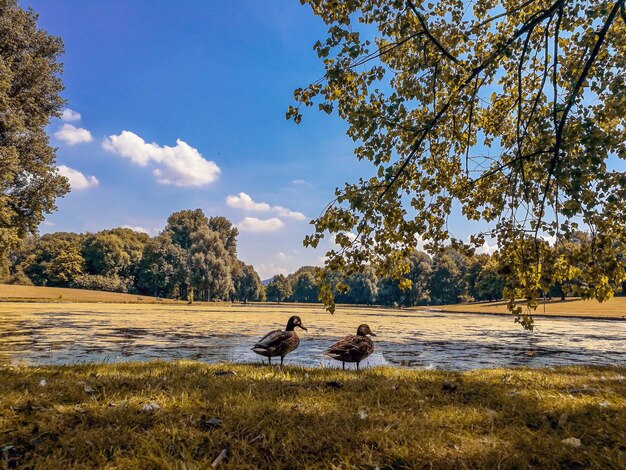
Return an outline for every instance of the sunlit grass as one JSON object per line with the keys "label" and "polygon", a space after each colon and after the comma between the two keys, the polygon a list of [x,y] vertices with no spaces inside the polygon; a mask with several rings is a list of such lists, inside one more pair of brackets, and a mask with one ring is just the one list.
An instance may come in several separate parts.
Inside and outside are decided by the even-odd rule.
{"label": "sunlit grass", "polygon": [[[537,309],[534,313],[540,315],[574,317],[582,317],[616,319],[626,319],[626,297],[615,297],[607,301],[601,303],[595,300],[587,300],[573,299],[569,298],[563,302],[558,299],[553,299],[544,303],[541,300]],[[496,302],[479,302],[428,307],[426,308],[446,312],[479,313],[504,314],[509,314],[506,302],[500,301]],[[415,309],[423,310],[425,307],[415,307]]]}
{"label": "sunlit grass", "polygon": [[[85,468],[96,466],[123,468],[207,468],[224,448],[228,450],[228,460],[222,464],[235,468],[358,467],[416,467],[429,466],[455,468],[480,467],[569,467],[624,468],[626,464],[626,368],[569,367],[552,370],[501,369],[468,372],[412,371],[389,368],[369,369],[360,374],[331,369],[287,368],[229,364],[209,365],[192,362],[157,362],[61,367],[0,367],[0,467]],[[580,439],[580,448],[561,442],[570,437]]]}

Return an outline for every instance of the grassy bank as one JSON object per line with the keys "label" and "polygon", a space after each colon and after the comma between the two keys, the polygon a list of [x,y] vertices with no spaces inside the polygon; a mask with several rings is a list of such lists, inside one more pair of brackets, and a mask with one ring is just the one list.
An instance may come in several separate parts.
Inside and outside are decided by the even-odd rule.
{"label": "grassy bank", "polygon": [[565,467],[626,468],[626,367],[608,368],[571,367],[552,370],[490,370],[462,373],[376,368],[358,374],[327,369],[275,368],[247,365],[157,362],[34,368],[0,368],[0,468],[86,468],[104,466],[119,468],[207,468],[225,448],[228,456],[219,466],[238,468],[280,467],[397,468],[430,466],[451,468],[490,467]]}
{"label": "grassy bank", "polygon": [[[561,317],[595,318],[602,319],[617,319],[622,320],[626,319],[626,297],[615,297],[603,303],[593,300],[568,299],[563,301],[555,299],[546,302],[544,306],[542,301],[534,314],[541,315]],[[472,313],[495,314],[505,314],[510,315],[506,302],[500,301],[495,302],[479,302],[438,306],[434,307],[427,307],[425,309],[451,313]],[[416,307],[415,309],[423,310],[425,307]]]}
{"label": "grassy bank", "polygon": [[[13,285],[0,284],[0,301],[21,302],[86,302],[90,303],[94,302],[117,303],[157,303],[157,299],[155,297],[81,289],[50,287]],[[158,300],[158,302],[174,303],[175,301],[166,299]]]}

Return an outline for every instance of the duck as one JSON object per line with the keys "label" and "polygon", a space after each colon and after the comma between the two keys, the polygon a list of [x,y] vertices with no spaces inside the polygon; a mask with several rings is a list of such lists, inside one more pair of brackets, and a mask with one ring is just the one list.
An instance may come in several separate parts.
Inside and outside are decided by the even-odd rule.
{"label": "duck", "polygon": [[349,335],[329,347],[325,353],[326,356],[341,362],[345,371],[345,362],[356,362],[357,371],[358,371],[360,362],[371,354],[374,349],[374,343],[368,336],[376,336],[367,324],[361,324],[357,329],[356,335]]}
{"label": "duck", "polygon": [[280,365],[283,366],[284,356],[298,348],[300,341],[295,329],[297,327],[305,331],[309,331],[302,323],[300,316],[291,316],[288,321],[285,330],[275,330],[268,333],[252,347],[252,351],[259,355],[267,357],[270,365],[272,357],[280,356],[281,360]]}

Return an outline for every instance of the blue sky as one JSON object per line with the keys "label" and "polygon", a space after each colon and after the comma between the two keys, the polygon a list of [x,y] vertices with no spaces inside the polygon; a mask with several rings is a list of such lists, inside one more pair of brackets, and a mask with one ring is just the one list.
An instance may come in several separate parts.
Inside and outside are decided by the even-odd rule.
{"label": "blue sky", "polygon": [[63,120],[55,120],[49,128],[52,144],[58,147],[58,164],[71,181],[74,190],[58,203],[59,208],[42,226],[40,231],[93,231],[120,226],[140,227],[154,235],[164,227],[168,214],[183,209],[202,208],[207,215],[224,215],[240,227],[239,258],[254,265],[262,278],[290,272],[305,264],[318,264],[330,242],[316,250],[302,248],[302,238],[313,230],[309,223],[332,197],[334,188],[372,171],[352,155],[353,146],[340,119],[310,109],[299,126],[285,120],[285,112],[293,100],[293,90],[318,78],[324,71],[311,46],[326,33],[323,23],[296,0],[167,1],[163,0],[22,0],[40,14],[39,26],[65,40],[64,79],[68,111]]}

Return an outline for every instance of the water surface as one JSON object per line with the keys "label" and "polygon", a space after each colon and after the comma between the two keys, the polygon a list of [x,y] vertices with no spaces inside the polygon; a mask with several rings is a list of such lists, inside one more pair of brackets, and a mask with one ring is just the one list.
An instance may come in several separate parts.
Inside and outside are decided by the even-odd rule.
{"label": "water surface", "polygon": [[459,314],[397,310],[341,308],[332,316],[319,307],[267,306],[251,306],[220,304],[208,306],[89,304],[24,304],[2,303],[0,307],[0,363],[40,365],[100,362],[190,359],[212,363],[221,361],[258,362],[264,360],[249,349],[268,330],[283,328],[290,315],[299,314],[309,332],[299,332],[301,340],[300,348],[285,359],[286,363],[310,366],[341,366],[323,356],[324,350],[337,339],[355,332],[359,323],[368,323],[376,334],[374,354],[363,365],[392,365],[406,367],[462,370],[514,366],[540,367],[573,364],[613,365],[623,363],[626,356],[626,321],[555,318],[537,318],[535,333],[524,331],[507,316]]}

